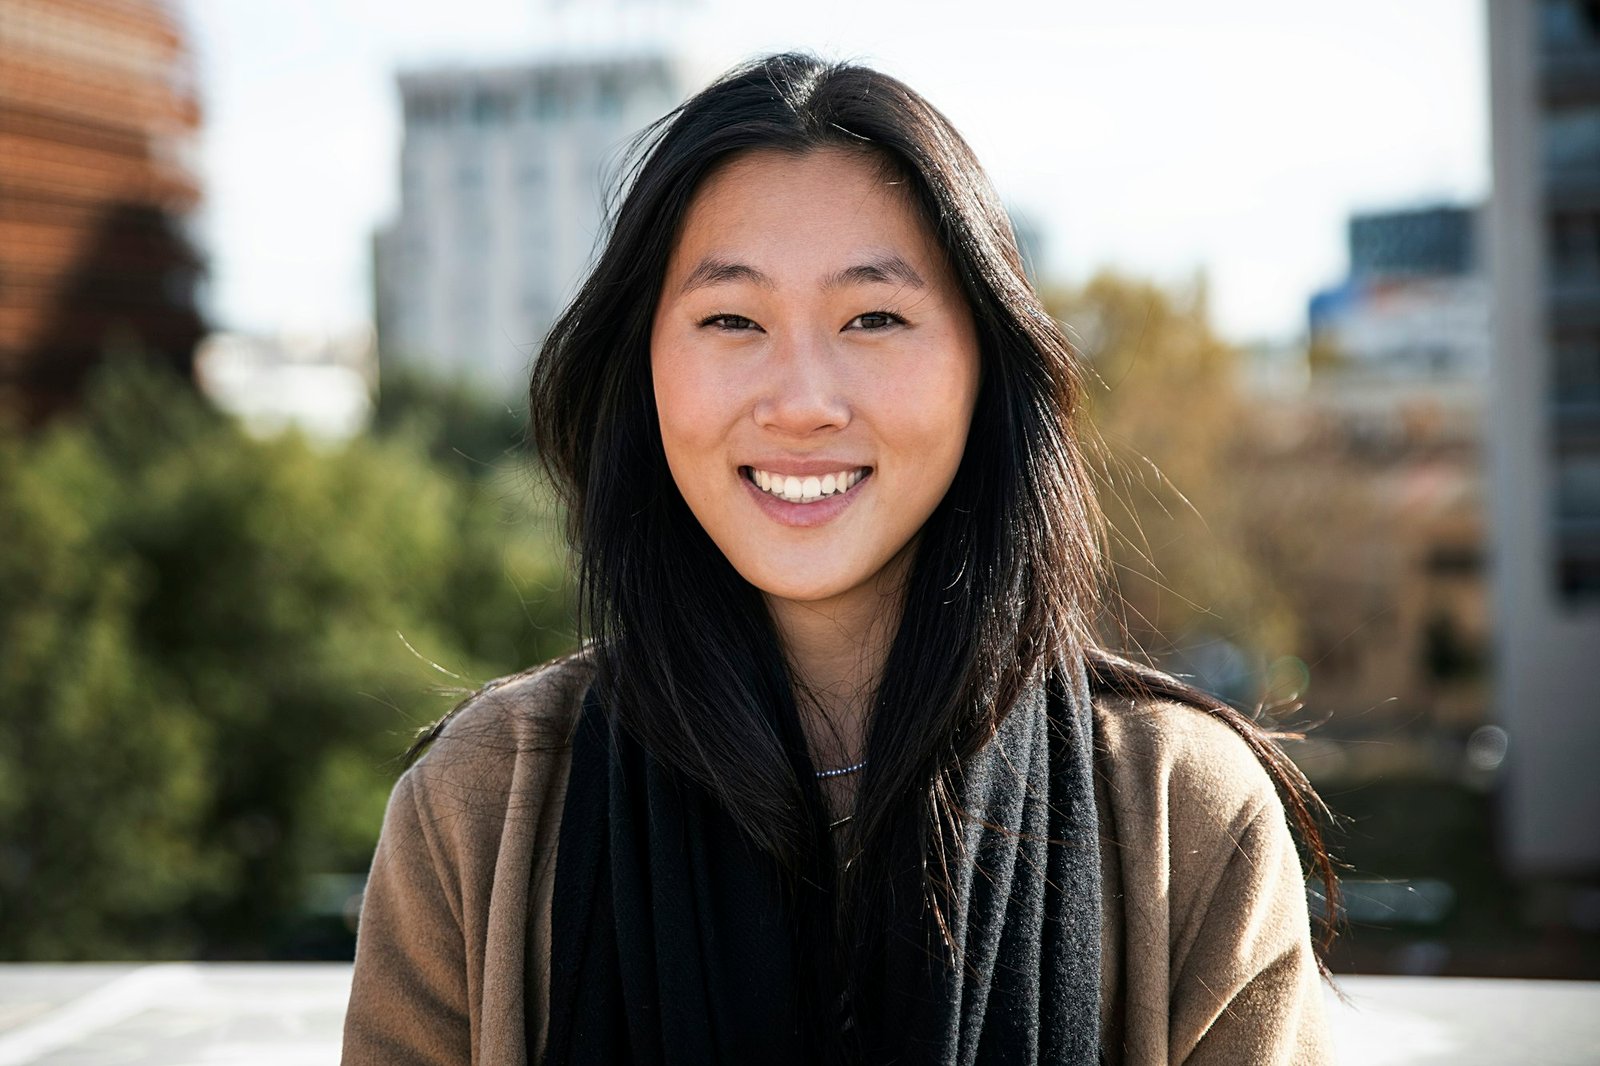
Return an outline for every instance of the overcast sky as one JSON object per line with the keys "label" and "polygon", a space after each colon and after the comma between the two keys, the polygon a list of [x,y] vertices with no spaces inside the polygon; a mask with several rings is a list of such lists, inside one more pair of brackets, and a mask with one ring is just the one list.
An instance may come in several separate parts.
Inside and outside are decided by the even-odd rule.
{"label": "overcast sky", "polygon": [[344,331],[370,321],[370,233],[396,211],[400,129],[396,69],[509,62],[552,47],[580,50],[603,38],[668,36],[705,78],[760,51],[797,47],[867,61],[902,78],[942,108],[973,145],[1007,202],[1035,222],[1045,234],[1045,275],[1070,283],[1106,264],[1173,283],[1206,272],[1216,323],[1234,340],[1287,339],[1303,331],[1306,299],[1345,272],[1345,218],[1354,210],[1482,200],[1489,188],[1486,52],[1482,0],[1351,0],[1335,5],[1279,0],[1125,0],[1106,2],[808,0],[794,5],[731,0],[590,4],[502,0],[188,0],[206,116],[200,155],[208,204],[201,224],[211,263],[210,314],[224,329]]}

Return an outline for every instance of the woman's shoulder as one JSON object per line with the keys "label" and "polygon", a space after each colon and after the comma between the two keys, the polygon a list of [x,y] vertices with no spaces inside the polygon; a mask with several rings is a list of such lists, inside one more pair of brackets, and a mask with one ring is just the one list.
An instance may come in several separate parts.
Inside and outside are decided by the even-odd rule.
{"label": "woman's shoulder", "polygon": [[1096,764],[1107,925],[1107,1002],[1115,1004],[1124,1046],[1123,1060],[1326,1062],[1327,1045],[1307,916],[1306,885],[1297,847],[1272,777],[1245,734],[1256,727],[1242,716],[1232,723],[1212,711],[1174,698],[1102,694],[1095,701]]}
{"label": "woman's shoulder", "polygon": [[534,739],[544,742],[569,737],[594,673],[592,657],[583,648],[556,659],[488,682],[459,703],[433,730],[434,740],[490,738],[503,740]]}
{"label": "woman's shoulder", "polygon": [[[366,887],[357,940],[355,976],[346,1026],[345,1061],[395,1062],[396,1040],[425,1047],[459,1046],[463,1062],[468,1044],[521,1041],[521,1021],[506,1029],[508,994],[519,1004],[527,915],[548,906],[573,729],[592,675],[589,656],[578,653],[484,684],[425,734],[425,750],[399,778],[391,794]],[[516,981],[500,981],[509,959],[514,963]]]}
{"label": "woman's shoulder", "polygon": [[[1097,762],[1102,780],[1112,802],[1120,807],[1135,807],[1168,822],[1175,820],[1222,829],[1243,825],[1279,803],[1276,788],[1263,763],[1237,727],[1203,707],[1167,698],[1098,694],[1094,701]],[[1255,728],[1247,722],[1241,721],[1242,728]]]}
{"label": "woman's shoulder", "polygon": [[572,735],[593,675],[592,658],[582,649],[565,656],[482,685],[424,734],[418,745],[422,752],[406,774],[412,786],[431,792],[449,791],[470,795],[503,795],[512,778],[547,769],[569,757]]}

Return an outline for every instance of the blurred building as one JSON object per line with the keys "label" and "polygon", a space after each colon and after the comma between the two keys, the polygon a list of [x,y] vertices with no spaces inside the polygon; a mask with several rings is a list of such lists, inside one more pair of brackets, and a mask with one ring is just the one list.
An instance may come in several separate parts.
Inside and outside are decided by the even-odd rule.
{"label": "blurred building", "polygon": [[1264,555],[1299,614],[1294,654],[1305,662],[1306,676],[1297,688],[1314,714],[1329,717],[1315,736],[1340,743],[1338,761],[1309,767],[1313,771],[1360,781],[1386,777],[1458,778],[1468,738],[1489,720],[1488,657],[1491,631],[1486,568],[1481,383],[1460,380],[1421,385],[1371,376],[1313,374],[1296,388],[1288,371],[1273,379],[1251,374],[1250,456],[1239,468],[1259,503]]}
{"label": "blurred building", "polygon": [[416,72],[399,77],[404,114],[400,216],[376,237],[374,275],[379,349],[385,366],[416,366],[438,376],[468,380],[499,396],[520,391],[538,345],[596,251],[603,217],[603,195],[632,136],[680,102],[683,78],[663,53],[599,58],[553,57],[513,68]]}
{"label": "blurred building", "polygon": [[1495,306],[1495,336],[1489,412],[1498,711],[1509,736],[1503,841],[1514,873],[1544,877],[1600,874],[1600,690],[1590,673],[1600,655],[1600,3],[1571,0],[1491,0],[1488,6],[1494,185],[1490,230]]}
{"label": "blurred building", "polygon": [[1476,211],[1461,206],[1439,206],[1428,208],[1354,215],[1348,226],[1351,277],[1366,279],[1418,277],[1465,277],[1476,273]]}
{"label": "blurred building", "polygon": [[1453,775],[1468,737],[1489,719],[1488,661],[1490,629],[1485,551],[1483,427],[1491,335],[1489,286],[1483,262],[1482,212],[1472,206],[1444,205],[1361,213],[1348,223],[1349,273],[1345,280],[1314,295],[1309,304],[1309,344],[1301,376],[1285,355],[1272,359],[1275,375],[1262,374],[1266,353],[1253,353],[1257,371],[1248,378],[1262,400],[1268,439],[1281,441],[1277,463],[1335,505],[1307,572],[1309,599],[1323,606],[1304,621],[1313,705],[1332,716],[1327,736],[1382,736],[1384,744],[1349,748],[1369,765],[1343,768],[1354,775]]}
{"label": "blurred building", "polygon": [[1477,259],[1479,212],[1472,208],[1451,205],[1353,216],[1348,225],[1350,275],[1341,285],[1317,293],[1310,302],[1309,321],[1314,359],[1345,364],[1353,371],[1382,374],[1390,378],[1432,379],[1487,376],[1490,344],[1488,280]]}
{"label": "blurred building", "polygon": [[187,374],[203,327],[195,307],[201,264],[185,229],[199,192],[191,159],[200,114],[190,55],[174,5],[160,0],[0,0],[0,407],[33,422],[74,403],[88,370],[107,356],[135,355],[164,362]]}
{"label": "blurred building", "polygon": [[200,388],[219,408],[235,416],[248,431],[267,437],[293,427],[312,440],[330,443],[347,440],[366,429],[373,413],[372,394],[377,374],[370,330],[344,336],[311,334],[270,336],[216,332],[203,339],[196,354],[195,375]]}

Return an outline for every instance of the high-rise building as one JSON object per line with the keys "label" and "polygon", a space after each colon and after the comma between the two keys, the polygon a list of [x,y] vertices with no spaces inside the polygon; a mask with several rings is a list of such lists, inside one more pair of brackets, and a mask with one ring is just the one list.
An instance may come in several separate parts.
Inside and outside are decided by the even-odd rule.
{"label": "high-rise building", "polygon": [[1355,215],[1348,224],[1349,276],[1342,284],[1316,293],[1309,305],[1310,336],[1324,369],[1333,361],[1352,373],[1435,382],[1445,379],[1481,379],[1487,374],[1490,337],[1488,283],[1480,261],[1479,212],[1472,207],[1447,205]]}
{"label": "high-rise building", "polygon": [[86,372],[105,357],[127,354],[161,361],[188,375],[202,325],[195,306],[201,265],[186,228],[200,191],[191,163],[200,113],[190,55],[174,6],[163,0],[0,0],[0,408],[34,422],[76,401]]}
{"label": "high-rise building", "polygon": [[1459,205],[1443,205],[1427,208],[1368,213],[1352,216],[1347,227],[1351,277],[1396,279],[1411,276],[1465,276],[1478,272],[1477,210]]}
{"label": "high-rise building", "polygon": [[1514,871],[1527,876],[1567,877],[1600,875],[1600,776],[1593,767],[1600,750],[1600,692],[1591,673],[1600,650],[1600,4],[1591,0],[1490,0],[1488,7],[1494,182],[1489,247],[1495,304],[1489,435],[1498,711],[1508,734],[1505,851]]}
{"label": "high-rise building", "polygon": [[383,367],[414,366],[439,376],[468,380],[500,396],[520,390],[539,343],[591,260],[601,234],[603,197],[634,134],[679,103],[682,82],[676,67],[662,54],[591,58],[556,57],[504,69],[418,71],[399,78],[404,111],[400,215],[375,241],[376,320]]}

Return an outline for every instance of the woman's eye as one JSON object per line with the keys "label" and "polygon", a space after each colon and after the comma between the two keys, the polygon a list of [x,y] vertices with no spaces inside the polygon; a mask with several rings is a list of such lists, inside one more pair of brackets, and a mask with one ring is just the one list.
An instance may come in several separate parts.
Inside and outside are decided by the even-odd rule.
{"label": "woman's eye", "polygon": [[858,316],[850,322],[847,328],[858,328],[868,330],[879,330],[895,324],[902,324],[904,320],[892,313],[883,311],[864,313]]}
{"label": "woman's eye", "polygon": [[759,328],[754,321],[740,315],[728,314],[716,314],[708,317],[700,322],[700,326],[712,326],[720,329],[732,331],[745,331]]}

